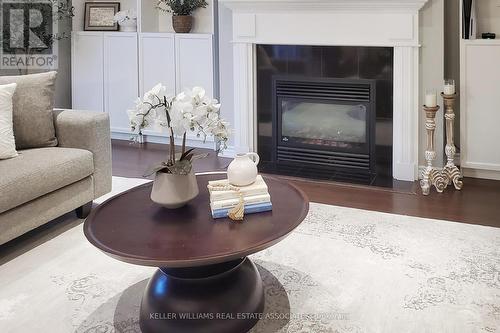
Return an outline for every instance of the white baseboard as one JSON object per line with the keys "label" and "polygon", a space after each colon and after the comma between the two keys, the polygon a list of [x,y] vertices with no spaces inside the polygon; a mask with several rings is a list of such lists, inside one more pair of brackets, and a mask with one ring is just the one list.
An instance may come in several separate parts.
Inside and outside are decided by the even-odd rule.
{"label": "white baseboard", "polygon": [[[460,168],[460,165],[459,167],[464,177],[477,178],[495,180],[500,180],[500,171],[490,170],[485,170],[469,168]],[[419,167],[419,179],[422,179],[422,174],[426,166],[422,165],[420,166]]]}
{"label": "white baseboard", "polygon": [[[204,142],[202,138],[198,138],[194,135],[187,135],[186,145],[189,147],[200,148],[213,149],[215,148],[215,144],[212,138],[208,139]],[[144,141],[146,142],[164,144],[169,144],[169,136],[166,134],[157,133],[146,131],[144,134]],[[128,130],[113,128],[111,130],[111,138],[118,140],[130,140],[132,136]],[[179,140],[176,140],[176,143],[179,143]]]}
{"label": "white baseboard", "polygon": [[478,178],[494,180],[500,180],[500,171],[490,170],[486,170],[467,168],[462,168],[462,172],[465,177]]}

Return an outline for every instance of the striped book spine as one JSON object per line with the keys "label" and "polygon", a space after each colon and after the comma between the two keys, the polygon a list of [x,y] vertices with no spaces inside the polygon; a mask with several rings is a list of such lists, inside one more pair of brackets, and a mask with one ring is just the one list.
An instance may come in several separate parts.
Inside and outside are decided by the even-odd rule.
{"label": "striped book spine", "polygon": [[[237,199],[239,198],[239,193],[241,193],[245,197],[268,194],[268,188],[262,176],[258,175],[256,180],[253,184],[246,186],[239,187],[240,191],[238,193],[230,190],[226,191],[210,191],[210,201],[215,202],[224,200]],[[209,181],[209,185],[229,185],[228,179],[222,179],[224,180]]]}
{"label": "striped book spine", "polygon": [[[244,212],[245,214],[249,214],[263,212],[271,211],[272,209],[272,203],[270,202],[264,202],[266,203],[262,203],[245,205]],[[212,216],[214,219],[223,218],[227,217],[230,210],[231,209],[218,209],[212,211]]]}
{"label": "striped book spine", "polygon": [[[212,201],[210,205],[210,206],[212,210],[223,209],[231,209],[235,207],[240,201],[239,197],[236,199],[232,199],[217,201]],[[250,196],[246,196],[243,198],[245,206],[246,205],[248,205],[261,203],[270,202],[271,199],[269,194],[266,194],[262,195]]]}

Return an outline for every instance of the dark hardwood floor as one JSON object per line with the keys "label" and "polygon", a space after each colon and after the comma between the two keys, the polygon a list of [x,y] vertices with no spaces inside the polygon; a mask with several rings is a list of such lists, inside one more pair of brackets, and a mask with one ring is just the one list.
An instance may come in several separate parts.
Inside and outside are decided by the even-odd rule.
{"label": "dark hardwood floor", "polygon": [[[310,201],[320,203],[364,209],[413,216],[446,220],[466,223],[500,227],[500,181],[465,178],[463,191],[456,191],[450,187],[445,193],[439,194],[434,191],[428,197],[421,195],[418,184],[416,183],[392,189],[374,187],[331,182],[326,182],[279,176],[300,187],[309,197]],[[145,169],[151,164],[162,160],[167,153],[168,146],[148,143],[143,145],[133,145],[128,142],[114,140],[112,144],[113,148],[113,175],[125,177],[141,177]],[[209,153],[208,157],[195,162],[195,172],[216,171],[224,171],[231,159],[216,157],[213,151],[204,151]]]}
{"label": "dark hardwood floor", "polygon": [[[438,194],[434,191],[430,196],[426,197],[420,194],[418,183],[411,184],[399,184],[392,189],[339,183],[318,181],[280,176],[278,177],[286,179],[302,189],[309,197],[312,202],[371,210],[391,213],[446,220],[474,224],[500,227],[500,181],[495,181],[466,178],[463,191],[456,191],[450,187],[444,194]],[[133,145],[126,141],[113,141],[113,175],[125,177],[140,178],[147,167],[151,164],[162,160],[167,153],[168,146],[156,144]],[[0,246],[0,265],[5,263],[81,223],[81,220],[75,220],[74,212],[70,212],[15,239]],[[217,171],[225,171],[230,159],[216,157],[213,151],[199,150],[209,153],[208,157],[195,162],[195,168],[196,172]]]}

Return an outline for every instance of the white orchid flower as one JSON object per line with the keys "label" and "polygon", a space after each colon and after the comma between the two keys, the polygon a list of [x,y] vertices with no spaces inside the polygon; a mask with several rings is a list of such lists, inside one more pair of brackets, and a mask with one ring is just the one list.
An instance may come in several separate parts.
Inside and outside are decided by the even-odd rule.
{"label": "white orchid flower", "polygon": [[204,88],[197,86],[192,88],[192,95],[194,96],[198,96],[199,98],[203,98],[205,96],[205,92],[206,93]]}
{"label": "white orchid flower", "polygon": [[141,133],[142,129],[150,127],[165,128],[170,128],[173,132],[175,136],[183,136],[187,131],[195,132],[197,136],[204,138],[211,135],[217,138],[219,150],[226,148],[226,144],[230,133],[229,124],[220,118],[220,109],[221,105],[218,100],[206,95],[206,90],[201,87],[195,87],[191,89],[186,89],[175,96],[168,95],[166,87],[160,83],[154,86],[150,91],[146,92],[142,99],[138,98],[135,102],[135,109],[127,111],[131,127],[135,134]]}
{"label": "white orchid flower", "polygon": [[160,83],[156,85],[151,89],[151,90],[145,93],[144,98],[144,102],[146,102],[155,105],[163,102],[165,97],[169,97],[170,98],[167,93],[167,87]]}

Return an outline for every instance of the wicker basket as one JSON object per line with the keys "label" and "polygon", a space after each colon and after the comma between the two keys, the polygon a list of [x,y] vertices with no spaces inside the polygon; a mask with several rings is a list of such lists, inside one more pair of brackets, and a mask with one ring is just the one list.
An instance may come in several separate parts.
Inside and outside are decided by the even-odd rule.
{"label": "wicker basket", "polygon": [[193,23],[193,17],[189,15],[173,15],[172,18],[173,28],[175,32],[180,33],[188,33],[191,31]]}

